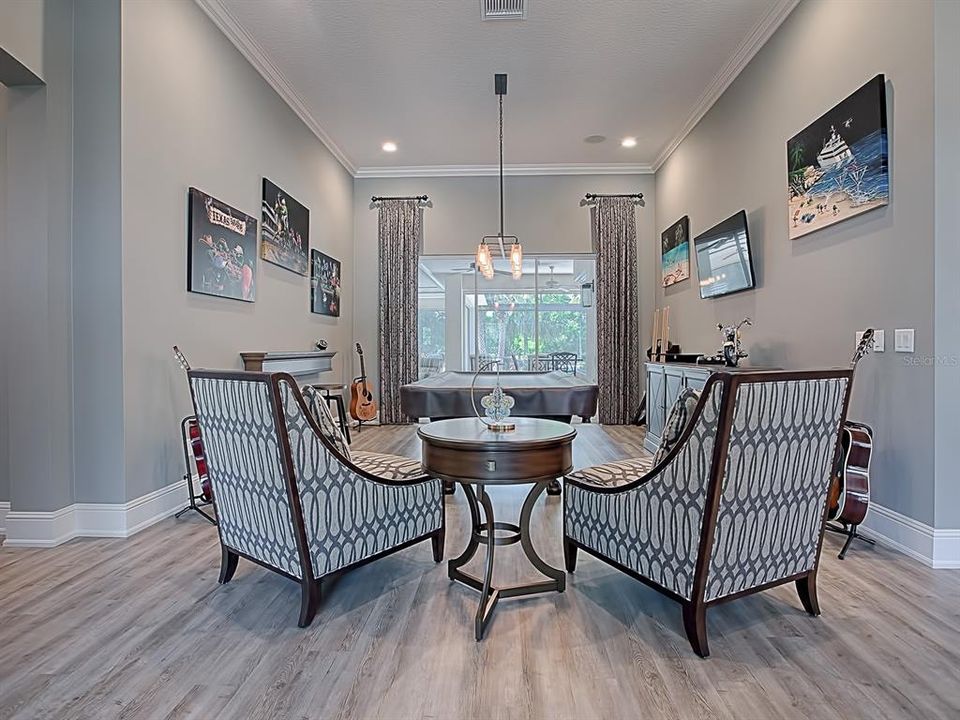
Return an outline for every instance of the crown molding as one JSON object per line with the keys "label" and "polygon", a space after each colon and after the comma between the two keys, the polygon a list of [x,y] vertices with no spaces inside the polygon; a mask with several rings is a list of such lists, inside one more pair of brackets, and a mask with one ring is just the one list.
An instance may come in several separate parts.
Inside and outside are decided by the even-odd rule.
{"label": "crown molding", "polygon": [[196,3],[268,83],[347,170],[352,175],[356,175],[357,169],[349,157],[333,140],[311,113],[304,99],[270,59],[266,52],[229,12],[220,0],[194,0]]}
{"label": "crown molding", "polygon": [[[435,166],[357,167],[323,128],[310,111],[305,100],[270,59],[266,52],[229,12],[220,0],[193,0],[346,169],[355,178],[473,177],[498,175],[498,167],[494,165],[441,165]],[[679,132],[664,147],[652,164],[566,164],[510,165],[504,168],[505,175],[520,176],[553,175],[604,175],[653,174],[661,167],[798,4],[801,0],[776,0],[703,92]]]}
{"label": "crown molding", "polygon": [[734,54],[721,69],[700,97],[681,129],[659,154],[652,166],[654,172],[658,171],[670,156],[738,76],[757,53],[765,44],[798,4],[801,0],[778,0],[772,4],[767,12],[738,47]]}
{"label": "crown molding", "polygon": [[[613,163],[609,164],[568,164],[504,165],[504,175],[509,176],[605,175],[645,175],[654,173],[654,169],[649,164],[632,164]],[[499,172],[499,165],[434,165],[429,166],[361,167],[354,173],[357,179],[377,178],[459,177],[480,177],[497,176]]]}

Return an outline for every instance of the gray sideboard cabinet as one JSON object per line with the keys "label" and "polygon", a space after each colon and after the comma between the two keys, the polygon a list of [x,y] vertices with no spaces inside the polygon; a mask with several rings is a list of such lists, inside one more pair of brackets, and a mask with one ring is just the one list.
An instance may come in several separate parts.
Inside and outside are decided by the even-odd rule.
{"label": "gray sideboard cabinet", "polygon": [[691,388],[700,392],[713,372],[733,373],[780,369],[771,367],[740,367],[732,368],[721,365],[703,365],[687,363],[646,362],[645,367],[647,398],[647,431],[644,443],[646,449],[654,454],[659,446],[666,419],[676,399],[683,389]]}
{"label": "gray sideboard cabinet", "polygon": [[645,366],[647,397],[647,430],[644,444],[647,450],[655,453],[660,443],[666,418],[676,399],[684,388],[691,388],[701,391],[712,372],[725,369],[721,366],[712,366],[683,363],[646,362]]}

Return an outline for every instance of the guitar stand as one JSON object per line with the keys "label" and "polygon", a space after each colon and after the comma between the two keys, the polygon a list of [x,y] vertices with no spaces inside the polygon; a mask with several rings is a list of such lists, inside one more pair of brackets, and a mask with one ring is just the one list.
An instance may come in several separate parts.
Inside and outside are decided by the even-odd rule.
{"label": "guitar stand", "polygon": [[189,456],[188,441],[188,425],[191,418],[186,416],[181,423],[181,431],[185,468],[185,473],[183,478],[186,482],[188,493],[188,505],[176,513],[174,517],[178,519],[183,515],[191,510],[196,511],[212,524],[217,525],[217,520],[202,509],[212,504],[212,501],[205,500],[202,493],[196,493],[194,489],[193,478]]}
{"label": "guitar stand", "polygon": [[854,539],[858,539],[870,545],[876,545],[873,539],[860,535],[857,530],[858,525],[851,525],[844,523],[840,526],[829,523],[825,525],[826,530],[845,536],[847,538],[838,556],[840,560],[844,559],[847,552]]}
{"label": "guitar stand", "polygon": [[206,512],[204,511],[204,507],[212,505],[212,502],[204,500],[202,494],[194,494],[192,477],[188,472],[184,477],[187,483],[189,500],[188,505],[176,513],[174,517],[178,519],[183,515],[191,510],[196,511],[212,524],[217,525],[217,520]]}

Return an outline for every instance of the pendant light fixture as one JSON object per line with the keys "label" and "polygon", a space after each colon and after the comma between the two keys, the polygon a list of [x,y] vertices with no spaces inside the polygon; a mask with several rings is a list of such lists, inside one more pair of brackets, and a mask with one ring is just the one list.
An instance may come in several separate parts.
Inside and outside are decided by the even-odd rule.
{"label": "pendant light fixture", "polygon": [[494,275],[493,260],[489,243],[496,240],[501,257],[507,257],[505,242],[510,239],[509,261],[512,277],[518,280],[522,277],[523,267],[523,257],[521,244],[516,236],[505,236],[504,231],[504,196],[503,173],[503,97],[507,92],[507,74],[495,74],[495,92],[499,100],[499,139],[500,227],[499,234],[494,236],[485,236],[479,244],[476,255],[477,268],[486,279],[491,280]]}

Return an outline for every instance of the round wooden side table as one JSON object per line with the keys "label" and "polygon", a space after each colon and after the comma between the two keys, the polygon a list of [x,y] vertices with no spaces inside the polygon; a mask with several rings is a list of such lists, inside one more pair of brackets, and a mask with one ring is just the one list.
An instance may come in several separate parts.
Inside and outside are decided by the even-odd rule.
{"label": "round wooden side table", "polygon": [[[530,517],[536,501],[554,479],[572,470],[572,442],[577,433],[570,425],[556,421],[522,417],[510,419],[516,423],[516,429],[509,432],[492,432],[476,417],[436,421],[420,428],[418,434],[422,441],[422,461],[424,469],[430,475],[462,486],[470,508],[472,528],[468,545],[462,554],[448,562],[448,577],[481,592],[481,598],[475,619],[475,638],[481,641],[498,599],[565,590],[565,572],[547,564],[536,552],[530,536]],[[495,547],[518,543],[532,565],[549,579],[539,582],[502,587],[492,586]],[[486,490],[487,485],[532,484],[523,504],[518,524],[495,520],[492,502]],[[487,546],[483,579],[473,576],[460,569],[475,556],[481,543]]]}

